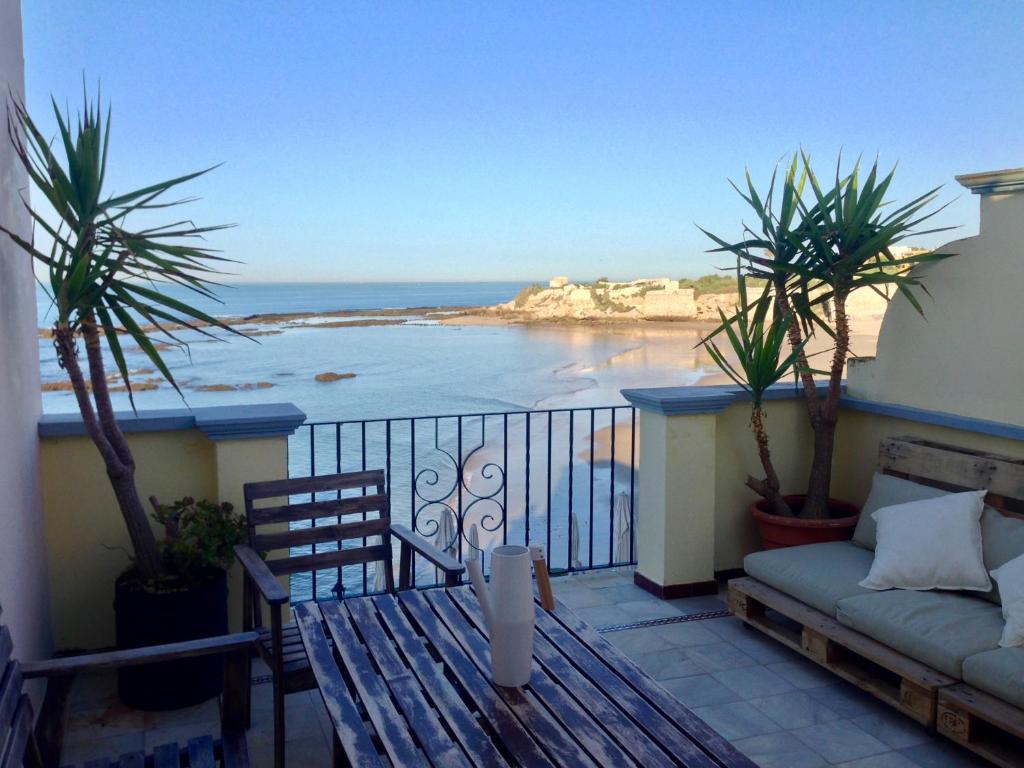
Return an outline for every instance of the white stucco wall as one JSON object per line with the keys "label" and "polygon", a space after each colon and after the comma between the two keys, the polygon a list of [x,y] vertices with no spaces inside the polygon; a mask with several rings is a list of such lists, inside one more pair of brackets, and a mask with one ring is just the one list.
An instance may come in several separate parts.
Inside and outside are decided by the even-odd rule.
{"label": "white stucco wall", "polygon": [[1024,180],[1018,186],[1015,178],[1024,176],[1021,171],[1005,171],[971,177],[959,177],[966,186],[988,189],[974,183],[974,179],[995,180],[996,191],[981,193],[980,234],[949,243],[938,250],[959,255],[916,270],[932,295],[921,298],[926,317],[922,318],[902,295],[892,300],[882,323],[875,359],[850,365],[847,389],[856,397],[1024,426]]}
{"label": "white stucco wall", "polygon": [[[1,620],[12,632],[16,655],[21,659],[38,658],[50,652],[50,633],[47,588],[46,557],[38,479],[39,455],[37,425],[41,409],[35,292],[31,259],[0,233],[0,494],[0,606],[4,607]],[[21,99],[24,88],[24,69],[19,0],[0,0],[0,98],[5,103],[0,113],[5,115],[9,88]],[[21,202],[21,195],[27,192],[27,179],[12,150],[6,129],[0,131],[0,222],[28,237],[31,226]]]}

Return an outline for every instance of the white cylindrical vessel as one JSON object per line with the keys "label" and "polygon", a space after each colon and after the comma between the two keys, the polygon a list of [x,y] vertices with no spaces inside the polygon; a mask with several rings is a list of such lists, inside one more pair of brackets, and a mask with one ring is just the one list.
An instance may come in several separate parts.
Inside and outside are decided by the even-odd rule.
{"label": "white cylindrical vessel", "polygon": [[513,687],[525,686],[530,680],[533,658],[533,638],[535,618],[531,571],[532,561],[528,547],[504,544],[493,549],[491,559],[490,603],[493,613],[490,623],[490,643],[493,681],[500,686]]}

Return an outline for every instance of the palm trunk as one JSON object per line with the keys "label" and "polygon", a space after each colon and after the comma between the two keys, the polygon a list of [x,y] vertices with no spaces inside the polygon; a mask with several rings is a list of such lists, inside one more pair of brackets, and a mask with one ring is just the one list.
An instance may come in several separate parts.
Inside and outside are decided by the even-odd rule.
{"label": "palm trunk", "polygon": [[[796,314],[793,310],[786,289],[786,279],[780,279],[775,284],[775,290],[776,304],[782,317],[789,320],[789,325],[787,333],[789,343],[793,350],[800,349],[804,341],[802,327]],[[819,400],[816,386],[805,351],[801,351],[798,355],[796,363],[797,372],[804,390],[805,404],[812,423],[816,420],[819,408]]]}
{"label": "palm trunk", "polygon": [[745,484],[767,500],[773,514],[792,518],[794,514],[780,493],[780,482],[771,458],[768,435],[763,420],[763,408],[758,404],[753,407],[751,418],[751,427],[754,433],[758,449],[759,457],[766,476],[761,481],[749,475]]}
{"label": "palm trunk", "polygon": [[835,318],[835,346],[831,363],[827,394],[817,408],[817,417],[812,419],[814,435],[814,449],[806,499],[800,516],[809,519],[825,519],[829,516],[828,501],[830,490],[836,426],[840,402],[842,377],[849,348],[849,325],[845,307],[848,292],[844,289],[836,289],[833,298]]}
{"label": "palm trunk", "polygon": [[153,532],[134,481],[135,464],[131,452],[114,416],[104,371],[98,331],[90,318],[83,324],[82,333],[85,338],[95,409],[89,395],[89,386],[80,368],[73,330],[69,328],[58,328],[55,334],[55,344],[61,364],[68,373],[87,432],[102,456],[110,482],[129,533],[134,552],[134,563],[144,581],[152,581],[160,572],[162,562]]}

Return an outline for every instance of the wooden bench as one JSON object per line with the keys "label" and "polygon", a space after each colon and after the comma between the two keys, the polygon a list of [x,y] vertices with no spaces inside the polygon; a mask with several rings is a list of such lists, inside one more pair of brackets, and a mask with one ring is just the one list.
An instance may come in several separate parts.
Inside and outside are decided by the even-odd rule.
{"label": "wooden bench", "polygon": [[[829,616],[751,577],[731,580],[729,584],[729,608],[738,618],[923,724],[998,765],[1008,768],[1024,768],[1024,711],[935,670],[845,626]],[[951,491],[989,489],[984,502],[1005,515],[1024,518],[1024,460],[948,446],[911,437],[883,438],[879,451],[880,472]]]}
{"label": "wooden bench", "polygon": [[88,762],[87,768],[242,768],[248,768],[249,762],[245,733],[249,726],[249,658],[258,636],[256,632],[250,632],[151,647],[54,659],[22,664],[13,657],[13,643],[8,628],[0,624],[0,768],[50,768],[59,757],[59,739],[55,750],[51,745],[41,745],[33,728],[35,720],[31,701],[23,689],[24,679],[41,678],[54,682],[69,682],[76,674],[212,654],[225,654],[225,689],[222,700],[222,738],[207,736],[192,739],[186,744],[170,743],[158,746],[150,756],[141,751]]}

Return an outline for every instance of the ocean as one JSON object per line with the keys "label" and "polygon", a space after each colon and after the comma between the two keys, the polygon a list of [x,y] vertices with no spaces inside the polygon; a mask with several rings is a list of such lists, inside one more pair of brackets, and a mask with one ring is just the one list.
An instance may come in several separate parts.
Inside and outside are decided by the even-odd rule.
{"label": "ocean", "polygon": [[[403,314],[400,310],[428,306],[481,306],[511,300],[525,283],[369,283],[365,284],[239,284],[223,291],[224,304],[204,304],[210,314],[233,317],[281,313],[353,311],[343,322],[391,320],[391,325],[332,325],[338,318],[312,317],[244,323],[258,337],[217,342],[193,335],[188,353],[173,348],[163,353],[182,389],[182,396],[164,383],[134,396],[140,409],[291,401],[320,427],[303,426],[288,442],[291,476],[389,466],[393,518],[463,555],[474,526],[483,554],[500,541],[545,543],[552,568],[601,566],[628,560],[630,533],[618,508],[633,505],[631,410],[619,407],[615,414],[617,445],[610,451],[612,411],[566,413],[502,416],[513,411],[624,406],[621,388],[695,384],[712,366],[696,349],[698,329],[685,323],[565,324],[443,323],[443,315]],[[291,588],[298,598],[329,595],[339,575],[328,571],[317,578],[296,573]],[[65,381],[48,338],[39,341],[44,390]],[[341,582],[350,591],[372,590],[373,568],[347,567]],[[76,412],[71,392],[43,391],[45,412]],[[134,381],[155,378],[143,353],[128,352]],[[444,517],[451,515],[461,521],[461,536],[441,542]],[[452,468],[460,447],[465,464],[461,483]],[[355,374],[327,384],[315,379],[321,373]],[[422,563],[417,571],[422,584],[433,579],[433,570]],[[115,408],[129,409],[126,393],[114,393]],[[386,318],[359,315],[373,309],[396,310]],[[40,294],[40,318],[46,318],[47,299]],[[484,413],[500,415],[439,418],[429,417]]]}
{"label": "ocean", "polygon": [[[165,384],[134,395],[139,409],[260,402],[293,402],[315,421],[622,403],[618,390],[628,386],[694,383],[705,371],[692,352],[697,337],[693,329],[633,326],[444,325],[433,318],[411,315],[400,325],[325,327],[315,318],[293,323],[244,326],[267,335],[216,342],[192,335],[189,352],[171,348],[163,354],[182,388],[183,397]],[[204,311],[219,316],[354,310],[481,306],[511,300],[526,282],[437,283],[317,283],[235,284],[221,289],[222,304],[200,299],[196,302]],[[65,380],[49,339],[39,338],[42,380],[54,386]],[[76,406],[70,391],[43,391],[44,412],[75,412]],[[145,371],[151,367],[142,352],[128,352],[129,368]],[[356,374],[353,378],[329,383],[317,382],[315,375],[328,372]],[[49,301],[40,289],[38,301],[41,328],[49,323]],[[126,393],[114,393],[116,408],[130,408]]]}

